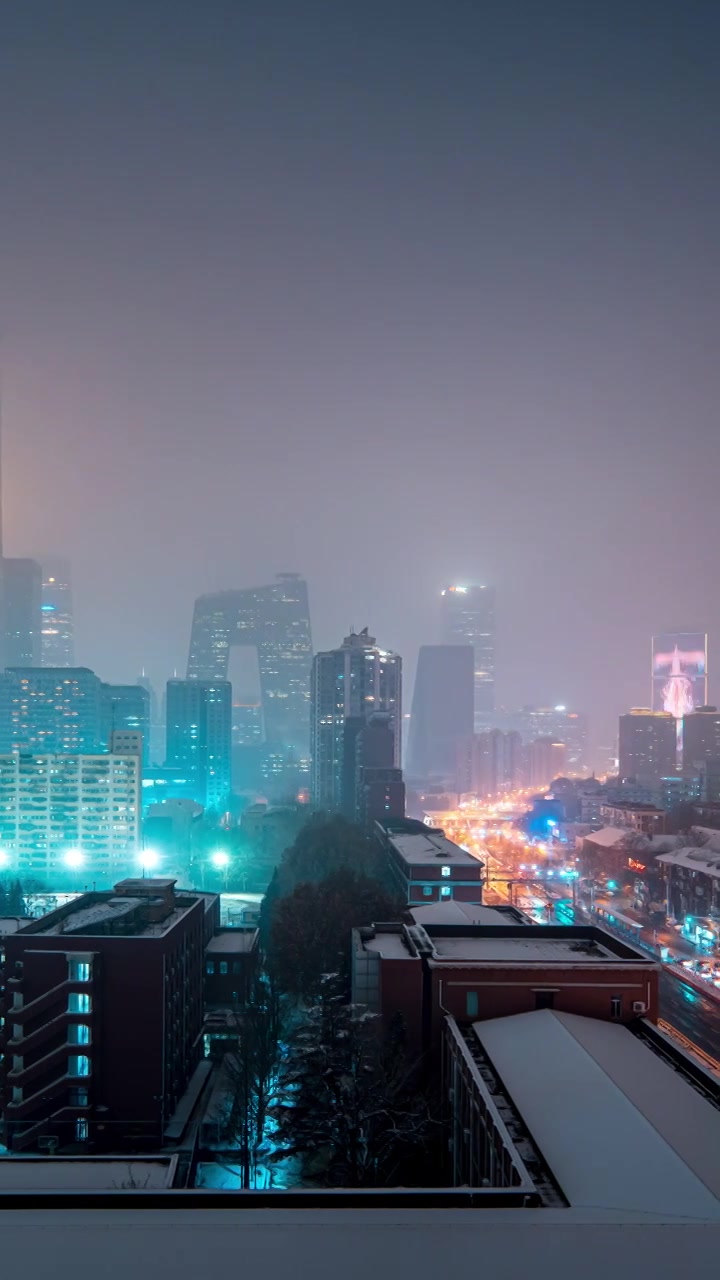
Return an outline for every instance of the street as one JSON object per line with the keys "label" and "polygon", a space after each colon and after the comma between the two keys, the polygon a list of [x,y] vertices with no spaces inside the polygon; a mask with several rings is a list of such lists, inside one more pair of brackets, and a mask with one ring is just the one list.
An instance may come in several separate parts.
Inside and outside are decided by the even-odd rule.
{"label": "street", "polygon": [[720,1001],[711,996],[704,996],[696,989],[673,975],[663,968],[660,978],[659,996],[660,1016],[713,1058],[720,1059]]}

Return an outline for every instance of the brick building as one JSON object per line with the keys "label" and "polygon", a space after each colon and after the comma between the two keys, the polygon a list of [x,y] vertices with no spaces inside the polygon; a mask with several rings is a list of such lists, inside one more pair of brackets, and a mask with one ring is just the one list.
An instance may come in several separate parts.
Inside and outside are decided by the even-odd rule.
{"label": "brick building", "polygon": [[218,897],[175,890],[173,879],[122,880],[113,891],[87,893],[5,937],[2,976],[2,1058],[0,1072],[6,1145],[14,1151],[77,1144],[97,1150],[129,1150],[156,1146],[198,1062],[201,1051],[204,950],[218,922]]}
{"label": "brick building", "polygon": [[258,928],[251,926],[222,929],[207,944],[205,959],[205,1004],[209,1007],[223,1006],[232,1008],[245,1003],[258,962]]}
{"label": "brick building", "polygon": [[353,931],[352,975],[353,1001],[364,1004],[388,1021],[399,1012],[404,1017],[410,1042],[415,1048],[438,1049],[444,1017],[451,1015],[459,1022],[483,1020],[545,1008],[625,1023],[641,1016],[656,1021],[660,964],[638,949],[593,926],[528,925],[508,920],[501,909],[479,908],[473,914],[478,923],[410,925],[395,922]]}
{"label": "brick building", "polygon": [[375,837],[385,857],[388,880],[394,890],[404,897],[408,903],[419,905],[438,901],[453,900],[481,904],[484,878],[484,863],[447,838],[441,829],[429,827],[414,818],[375,822]]}

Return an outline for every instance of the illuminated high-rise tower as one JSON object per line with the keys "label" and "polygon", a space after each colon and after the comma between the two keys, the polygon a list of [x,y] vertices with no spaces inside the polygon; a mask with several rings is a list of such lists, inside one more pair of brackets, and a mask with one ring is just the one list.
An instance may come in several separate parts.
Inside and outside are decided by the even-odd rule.
{"label": "illuminated high-rise tower", "polygon": [[448,644],[472,645],[474,657],[474,711],[475,731],[480,732],[487,727],[495,709],[495,588],[491,586],[452,584],[442,591],[443,630],[443,643]]}
{"label": "illuminated high-rise tower", "polygon": [[74,665],[74,627],[70,567],[67,561],[42,558],[42,632],[41,641],[42,665],[48,667],[70,667]]}
{"label": "illuminated high-rise tower", "polygon": [[392,766],[398,770],[400,766],[401,689],[402,661],[398,654],[378,648],[374,639],[365,627],[360,633],[351,633],[338,649],[316,654],[312,671],[311,721],[312,793],[314,804],[331,811],[340,810],[343,800],[343,773],[348,736],[346,726],[349,720],[357,721],[356,732],[371,716],[386,715],[394,743]]}

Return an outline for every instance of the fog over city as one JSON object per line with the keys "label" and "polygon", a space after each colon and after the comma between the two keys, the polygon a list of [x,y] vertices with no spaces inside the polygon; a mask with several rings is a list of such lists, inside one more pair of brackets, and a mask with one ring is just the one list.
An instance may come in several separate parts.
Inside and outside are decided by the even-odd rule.
{"label": "fog over city", "polygon": [[612,741],[618,711],[648,700],[650,636],[666,629],[709,631],[712,697],[720,618],[714,575],[720,531],[717,356],[720,108],[716,58],[720,11],[712,2],[611,4],[374,0],[359,5],[298,0],[129,0],[113,7],[86,0],[27,1],[3,7],[0,37],[0,262],[6,555],[62,553],[73,565],[78,659],[109,680],[133,680],[144,667],[157,684],[185,669],[193,601],[202,591],[270,582],[277,571],[298,571],[308,580],[315,649],[335,647],[354,624],[405,657],[407,704],[419,644],[440,640],[439,591],[450,581],[496,586],[498,704],[564,703],[589,711],[596,741]]}

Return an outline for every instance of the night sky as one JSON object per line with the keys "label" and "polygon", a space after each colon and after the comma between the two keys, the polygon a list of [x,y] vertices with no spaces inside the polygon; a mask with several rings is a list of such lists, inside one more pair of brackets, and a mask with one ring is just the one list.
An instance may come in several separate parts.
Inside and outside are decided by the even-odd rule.
{"label": "night sky", "polygon": [[333,647],[354,623],[404,654],[410,676],[419,644],[438,640],[438,592],[447,581],[469,579],[498,585],[498,693],[503,704],[565,702],[589,709],[600,741],[611,737],[615,712],[648,699],[650,635],[675,625],[711,631],[711,673],[720,666],[720,431],[719,427],[720,7],[716,0],[436,0],[26,0],[4,4],[0,21],[0,322],[4,381],[6,553],[62,552],[74,563],[79,658],[106,679],[134,679],[144,664],[157,682],[185,664],[193,599],[200,591],[265,582],[277,571],[300,570],[310,583],[315,647]]}

